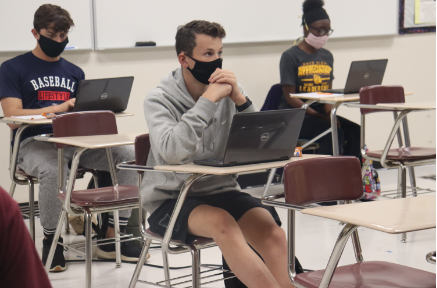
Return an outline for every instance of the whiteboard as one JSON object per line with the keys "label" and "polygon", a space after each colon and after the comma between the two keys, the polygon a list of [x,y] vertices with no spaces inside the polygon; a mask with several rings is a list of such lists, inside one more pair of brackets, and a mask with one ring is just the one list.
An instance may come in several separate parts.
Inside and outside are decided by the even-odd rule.
{"label": "whiteboard", "polygon": [[34,14],[37,9],[43,4],[48,3],[61,6],[69,12],[75,24],[72,28],[69,34],[69,42],[66,48],[84,49],[93,49],[92,20],[92,16],[91,9],[92,5],[91,0],[53,0],[49,1],[45,0],[0,0],[0,52],[19,51],[31,51],[36,45],[36,41],[32,34]]}
{"label": "whiteboard", "polygon": [[[173,46],[177,27],[192,20],[206,20],[219,23],[225,28],[227,35],[223,43],[266,42],[293,40],[303,35],[301,24],[302,6],[302,1],[292,0],[274,0],[264,1],[242,0],[222,0],[215,2],[210,2],[202,0],[162,0],[156,1],[134,0],[94,0],[95,44],[97,50],[124,48],[132,48],[138,41],[155,41],[158,46]],[[385,35],[396,35],[398,31],[398,14],[399,4],[398,0],[327,0],[325,6],[332,22],[332,27],[335,31],[331,38],[355,37]]]}

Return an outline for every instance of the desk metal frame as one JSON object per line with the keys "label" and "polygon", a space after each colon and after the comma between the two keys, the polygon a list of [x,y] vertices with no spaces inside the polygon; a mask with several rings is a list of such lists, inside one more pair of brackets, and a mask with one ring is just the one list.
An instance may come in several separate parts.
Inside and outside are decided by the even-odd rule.
{"label": "desk metal frame", "polygon": [[[288,216],[287,217],[287,225],[288,257],[288,265],[289,277],[295,286],[299,288],[306,288],[294,280],[296,275],[295,264],[295,229],[296,225],[295,220],[295,211],[300,211],[304,209],[318,207],[314,205],[296,205],[278,201],[277,199],[284,198],[285,194],[283,193],[267,196],[268,189],[265,189],[261,200],[262,204],[275,207],[279,207],[287,209]],[[348,239],[352,234],[353,247],[357,263],[361,263],[364,261],[357,228],[360,226],[346,224],[339,236],[337,240],[336,245],[329,261],[321,283],[320,288],[326,288],[328,287],[334,272]]]}
{"label": "desk metal frame", "polygon": [[[366,104],[350,103],[345,106],[356,108],[364,108],[382,110],[393,110],[394,124],[386,142],[385,146],[382,153],[381,158],[371,157],[366,154],[365,147],[365,115],[361,113],[361,130],[360,143],[362,156],[365,161],[363,168],[363,175],[370,161],[379,161],[384,168],[398,168],[398,181],[397,198],[406,198],[407,193],[406,180],[406,173],[408,169],[409,174],[410,184],[412,188],[412,193],[413,197],[417,197],[417,190],[424,190],[415,186],[416,185],[414,166],[431,164],[435,163],[435,159],[429,160],[407,161],[400,162],[387,159],[387,157],[395,137],[397,137],[399,148],[411,147],[410,136],[408,126],[407,115],[412,112],[416,112],[426,110],[435,110],[434,108],[424,109],[409,109],[391,108],[382,106]],[[407,238],[406,233],[402,233],[402,243],[406,243]],[[402,139],[401,126],[402,124],[404,140]]]}
{"label": "desk metal frame", "polygon": [[[32,238],[35,243],[35,217],[34,194],[34,184],[38,184],[38,179],[35,177],[27,176],[25,177],[16,173],[17,167],[17,163],[21,141],[21,137],[24,130],[31,126],[36,125],[42,125],[51,123],[51,119],[34,121],[36,123],[25,123],[18,118],[15,121],[13,117],[0,117],[0,123],[20,125],[17,129],[14,140],[14,146],[10,146],[9,161],[9,170],[10,177],[12,181],[11,185],[9,189],[9,194],[12,198],[15,192],[16,185],[28,185],[29,189],[29,210],[28,214],[29,220],[29,231]],[[71,231],[68,223],[68,219],[66,217],[65,222],[65,227],[67,234]],[[120,113],[116,113],[116,116],[121,117],[134,115],[127,113],[122,112]],[[13,131],[11,128],[10,135],[10,140],[14,139],[13,138]],[[86,171],[92,173],[95,178],[97,175],[91,171]],[[40,136],[46,136],[45,134]]]}
{"label": "desk metal frame", "polygon": [[[209,278],[220,274],[224,272],[231,272],[220,268],[213,268],[209,270],[200,272],[200,249],[202,249],[216,246],[215,242],[210,242],[204,245],[194,244],[188,244],[178,241],[171,240],[172,233],[179,213],[190,189],[195,182],[208,174],[204,174],[192,173],[187,179],[183,185],[180,192],[174,209],[170,218],[164,237],[160,237],[147,233],[146,228],[146,218],[142,215],[146,213],[140,206],[139,220],[141,234],[146,238],[145,247],[149,247],[152,240],[161,242],[161,243],[165,281],[154,282],[139,280],[139,276],[142,267],[137,266],[134,272],[129,288],[134,288],[138,282],[161,287],[172,287],[190,282],[190,280],[181,280],[192,275],[192,286],[187,287],[199,287],[202,285],[232,278],[236,276],[199,283],[202,279]],[[181,254],[179,253],[191,252],[193,264],[192,267],[192,274],[171,279],[169,271],[168,254]],[[117,164],[117,169],[133,170],[139,172],[159,172],[174,173],[171,171],[158,170],[150,166],[143,166],[134,164],[134,161],[128,161]],[[143,249],[138,263],[144,263],[146,257],[148,253],[148,249]],[[200,277],[200,273],[207,273],[218,270],[221,272],[217,274]],[[140,174],[139,181],[139,188],[143,179],[142,174]],[[140,194],[140,204],[141,202],[141,192]]]}
{"label": "desk metal frame", "polygon": [[[48,273],[53,259],[57,244],[68,247],[85,256],[86,270],[86,287],[91,288],[92,246],[98,246],[102,244],[108,244],[115,243],[116,249],[116,267],[120,269],[121,265],[120,243],[124,241],[129,241],[139,239],[140,237],[134,238],[128,235],[122,240],[119,229],[115,229],[115,237],[107,240],[115,240],[110,242],[98,243],[101,241],[92,241],[92,230],[91,226],[92,218],[92,213],[97,213],[114,212],[114,226],[118,228],[119,222],[118,211],[128,209],[138,208],[138,203],[129,203],[106,207],[84,208],[71,204],[71,195],[74,189],[75,182],[81,155],[89,148],[79,147],[74,152],[68,181],[66,191],[64,191],[64,174],[62,168],[58,169],[58,187],[59,193],[66,193],[62,209],[58,222],[54,238],[47,260],[45,267],[46,272]],[[84,246],[81,244],[72,246],[58,242],[62,229],[63,224],[66,213],[73,215],[84,215],[86,224],[85,229],[86,240],[85,243],[85,253],[77,249]],[[117,189],[118,183],[116,177],[115,165],[112,156],[111,147],[107,147],[106,150],[111,177],[114,188]],[[64,167],[64,148],[58,148],[58,167]],[[40,137],[36,136],[34,140],[50,142],[48,137]],[[95,183],[97,189],[97,181]]]}

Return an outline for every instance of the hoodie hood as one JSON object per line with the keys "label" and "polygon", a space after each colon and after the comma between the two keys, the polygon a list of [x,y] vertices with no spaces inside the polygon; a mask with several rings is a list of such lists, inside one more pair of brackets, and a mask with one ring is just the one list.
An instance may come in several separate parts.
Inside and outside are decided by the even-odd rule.
{"label": "hoodie hood", "polygon": [[180,103],[189,109],[193,108],[195,104],[194,100],[189,93],[186,87],[185,82],[182,71],[182,67],[173,71],[169,74],[161,79],[160,83],[157,87],[157,89],[162,89],[166,93],[174,98]]}

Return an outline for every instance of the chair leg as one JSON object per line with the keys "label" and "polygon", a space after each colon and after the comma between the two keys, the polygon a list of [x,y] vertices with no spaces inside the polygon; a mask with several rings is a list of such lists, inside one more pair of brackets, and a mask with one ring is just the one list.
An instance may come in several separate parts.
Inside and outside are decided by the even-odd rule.
{"label": "chair leg", "polygon": [[410,184],[412,189],[412,193],[413,197],[417,197],[417,190],[415,174],[414,168],[415,167],[412,166],[408,167],[409,175]]}
{"label": "chair leg", "polygon": [[[402,166],[401,169],[401,182],[402,194],[401,196],[402,198],[406,198],[406,169],[408,169],[404,166]],[[406,242],[407,237],[405,232],[403,233],[402,234],[402,238],[401,242],[403,243],[407,243]]]}
{"label": "chair leg", "polygon": [[131,281],[129,285],[129,288],[135,288],[137,282],[143,266],[147,258],[149,248],[153,239],[147,238],[143,247],[139,260],[137,264],[133,275]]}
{"label": "chair leg", "polygon": [[9,190],[9,196],[10,194],[11,198],[13,198],[16,186],[16,184],[13,180],[12,182]]}
{"label": "chair leg", "polygon": [[398,175],[397,192],[397,197],[395,198],[401,198],[402,196],[402,169],[400,166],[398,169]]}
{"label": "chair leg", "polygon": [[91,284],[92,262],[92,215],[90,212],[86,211],[84,216],[86,225],[85,228],[86,241],[85,246],[85,252],[86,272],[86,288],[91,288]]}
{"label": "chair leg", "polygon": [[29,189],[29,217],[30,235],[34,243],[35,243],[35,198],[34,200],[35,194],[34,195],[35,190],[35,186],[33,184],[33,183],[32,179],[28,179]]}
{"label": "chair leg", "polygon": [[[201,274],[201,250],[198,250],[198,256],[199,262],[198,261],[199,269],[198,267],[199,278]],[[200,278],[199,279],[200,282]]]}
{"label": "chair leg", "polygon": [[192,256],[192,283],[193,281],[192,287],[195,288],[199,288],[200,286],[200,281],[199,277],[200,277],[199,271],[200,267],[199,262],[199,251],[193,246],[195,245],[190,245],[190,248]]}
{"label": "chair leg", "polygon": [[69,216],[68,213],[66,213],[65,220],[65,233],[68,234],[70,233]]}
{"label": "chair leg", "polygon": [[347,223],[342,230],[337,239],[336,243],[332,252],[324,273],[319,288],[328,288],[332,278],[335,270],[342,254],[345,246],[350,236],[358,227],[352,224]]}
{"label": "chair leg", "polygon": [[64,222],[64,219],[66,212],[64,208],[63,207],[60,215],[55,233],[51,247],[47,260],[45,267],[46,274],[47,273],[49,273],[50,268],[54,255],[58,240],[60,236]]}
{"label": "chair leg", "polygon": [[162,249],[163,266],[165,281],[165,285],[169,286],[171,285],[170,280],[170,271],[169,267],[168,254],[163,250]]}
{"label": "chair leg", "polygon": [[30,178],[28,178],[29,198],[29,218],[30,234],[33,241],[35,242],[35,214],[34,195],[34,184],[32,179]]}
{"label": "chair leg", "polygon": [[114,225],[115,236],[116,260],[116,266],[117,268],[121,268],[122,267],[121,258],[120,236],[119,219],[119,211],[117,210],[118,211],[113,211]]}

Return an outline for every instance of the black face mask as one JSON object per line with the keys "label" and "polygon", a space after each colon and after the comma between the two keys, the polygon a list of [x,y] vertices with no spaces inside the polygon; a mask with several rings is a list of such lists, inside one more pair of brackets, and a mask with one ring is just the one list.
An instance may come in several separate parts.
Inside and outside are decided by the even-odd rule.
{"label": "black face mask", "polygon": [[54,58],[59,56],[64,50],[68,42],[68,37],[62,42],[58,42],[46,37],[42,35],[40,35],[40,40],[39,38],[38,42],[43,52],[48,56]]}
{"label": "black face mask", "polygon": [[209,81],[208,81],[211,75],[216,69],[217,68],[222,68],[222,64],[223,60],[222,58],[219,58],[213,61],[209,62],[205,62],[197,60],[186,54],[184,54],[196,62],[194,66],[193,69],[188,68],[188,69],[192,74],[196,80],[206,85],[210,85]]}

